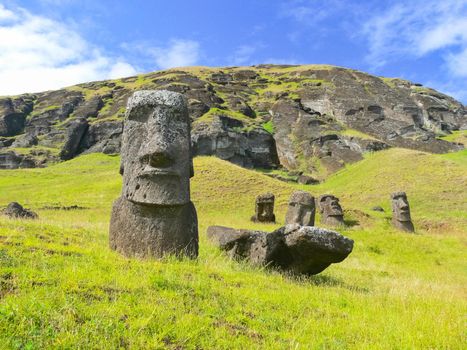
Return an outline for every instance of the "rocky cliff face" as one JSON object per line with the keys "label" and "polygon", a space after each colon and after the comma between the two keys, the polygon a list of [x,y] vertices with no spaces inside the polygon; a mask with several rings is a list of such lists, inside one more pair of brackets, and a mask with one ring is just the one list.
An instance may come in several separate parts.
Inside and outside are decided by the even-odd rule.
{"label": "rocky cliff face", "polygon": [[192,138],[195,155],[214,155],[246,167],[272,168],[283,167],[290,171],[304,172],[320,178],[336,171],[348,163],[360,160],[365,152],[376,151],[390,147],[403,147],[438,153],[456,150],[463,146],[437,139],[453,131],[467,128],[467,109],[459,102],[434,90],[404,80],[375,77],[358,71],[330,66],[291,66],[262,65],[250,67],[212,68],[200,67],[167,70],[118,80],[87,83],[55,91],[0,98],[0,168],[30,167],[43,165],[53,161],[69,159],[81,153],[92,152],[119,153],[123,117],[127,100],[133,91],[143,89],[165,89],[184,93],[188,99],[192,125]]}

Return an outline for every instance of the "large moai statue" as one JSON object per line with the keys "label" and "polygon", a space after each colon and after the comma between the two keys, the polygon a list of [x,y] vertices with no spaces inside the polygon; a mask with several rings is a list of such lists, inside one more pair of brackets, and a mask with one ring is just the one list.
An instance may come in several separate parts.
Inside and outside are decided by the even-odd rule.
{"label": "large moai statue", "polygon": [[298,224],[302,226],[314,226],[315,220],[315,199],[312,195],[307,192],[303,191],[295,191],[291,196],[289,202],[285,222],[286,225],[291,224]]}
{"label": "large moai statue", "polygon": [[124,124],[122,143],[120,172],[123,176],[122,195],[114,202],[110,225],[110,247],[126,256],[162,258],[166,253],[181,256],[198,257],[198,227],[196,210],[190,199],[190,177],[194,176],[191,154],[190,125],[186,101],[182,94],[166,91],[136,91],[128,101]]}
{"label": "large moai statue", "polygon": [[271,193],[268,193],[257,196],[255,204],[255,215],[251,219],[252,221],[257,222],[275,222],[274,205],[275,196]]}
{"label": "large moai statue", "polygon": [[392,208],[392,222],[393,226],[400,230],[410,232],[414,232],[414,226],[411,220],[410,209],[406,193],[404,192],[396,192],[391,194]]}
{"label": "large moai statue", "polygon": [[330,226],[340,226],[344,225],[343,212],[342,208],[339,203],[339,199],[332,195],[326,194],[319,197],[319,206],[321,217],[321,223]]}

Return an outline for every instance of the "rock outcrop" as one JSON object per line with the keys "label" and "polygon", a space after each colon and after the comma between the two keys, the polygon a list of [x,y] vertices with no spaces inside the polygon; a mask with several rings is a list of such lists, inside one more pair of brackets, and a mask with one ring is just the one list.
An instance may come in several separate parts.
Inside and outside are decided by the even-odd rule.
{"label": "rock outcrop", "polygon": [[381,78],[350,69],[320,65],[298,66],[260,65],[251,67],[173,69],[118,80],[87,83],[60,90],[12,97],[0,98],[0,153],[17,148],[54,148],[59,152],[67,140],[67,129],[72,128],[74,120],[85,119],[89,125],[73,153],[73,157],[84,152],[102,152],[111,154],[120,152],[123,114],[127,100],[134,90],[147,89],[163,89],[181,93],[186,95],[192,126],[193,155],[214,155],[245,167],[268,168],[283,167],[291,171],[300,171],[319,180],[340,169],[348,163],[359,161],[364,153],[376,151],[390,147],[403,147],[438,153],[460,150],[461,146],[438,138],[467,126],[467,112],[465,106],[447,95],[405,80]]}

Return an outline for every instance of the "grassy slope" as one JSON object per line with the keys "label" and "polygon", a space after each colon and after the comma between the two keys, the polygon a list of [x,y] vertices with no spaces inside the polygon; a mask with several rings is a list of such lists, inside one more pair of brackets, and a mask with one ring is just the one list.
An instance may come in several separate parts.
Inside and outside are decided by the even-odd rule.
{"label": "grassy slope", "polygon": [[[38,211],[41,218],[37,223],[0,218],[0,344],[8,348],[159,348],[286,348],[353,349],[464,348],[466,340],[465,328],[467,271],[465,258],[467,153],[432,155],[408,150],[392,149],[371,155],[366,159],[330,177],[326,183],[316,186],[291,185],[210,157],[195,158],[195,176],[192,181],[192,194],[199,213],[201,254],[197,261],[142,261],[123,258],[107,248],[107,229],[111,202],[119,193],[121,181],[118,171],[119,158],[96,154],[85,156],[44,169],[0,171],[0,205],[16,200]],[[348,259],[311,278],[297,278],[231,261],[212,247],[205,237],[206,227],[213,224],[269,230],[281,225],[253,224],[248,220],[253,211],[255,194],[267,191],[275,192],[277,200],[276,216],[283,221],[288,196],[295,188],[303,188],[316,195],[327,192],[338,194],[346,211],[346,218],[353,226],[342,232],[356,240],[354,251]],[[408,194],[418,235],[411,235],[394,231],[389,224],[389,192],[403,188]],[[70,211],[40,209],[46,205],[83,205],[90,209]],[[370,207],[381,204],[387,213],[372,212]]]}

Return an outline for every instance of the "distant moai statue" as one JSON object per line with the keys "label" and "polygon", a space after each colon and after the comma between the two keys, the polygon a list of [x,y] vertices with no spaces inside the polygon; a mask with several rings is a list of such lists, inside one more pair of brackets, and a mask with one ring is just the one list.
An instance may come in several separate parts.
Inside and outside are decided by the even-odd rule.
{"label": "distant moai statue", "polygon": [[255,206],[255,215],[251,219],[252,221],[257,222],[275,222],[274,205],[275,196],[271,193],[265,193],[267,194],[258,195],[256,199]]}
{"label": "distant moai statue", "polygon": [[343,212],[342,208],[339,203],[339,199],[332,195],[326,194],[319,197],[319,206],[321,217],[321,223],[330,226],[340,226],[344,225]]}
{"label": "distant moai statue", "polygon": [[198,226],[196,210],[190,199],[190,179],[193,175],[193,165],[191,155],[190,125],[186,100],[181,94],[167,91],[136,91],[128,101],[124,124],[122,143],[120,172],[123,176],[122,195],[114,203],[111,216],[109,240],[111,248],[126,256],[149,257],[160,258],[167,254],[196,258],[198,254]]}
{"label": "distant moai statue", "polygon": [[414,232],[414,226],[411,220],[410,209],[406,193],[404,192],[396,192],[391,194],[392,210],[392,222],[393,226],[400,230],[408,232]]}
{"label": "distant moai statue", "polygon": [[307,192],[303,191],[295,191],[291,196],[289,202],[285,222],[286,225],[291,224],[298,224],[302,226],[314,226],[315,220],[315,199],[312,195]]}

